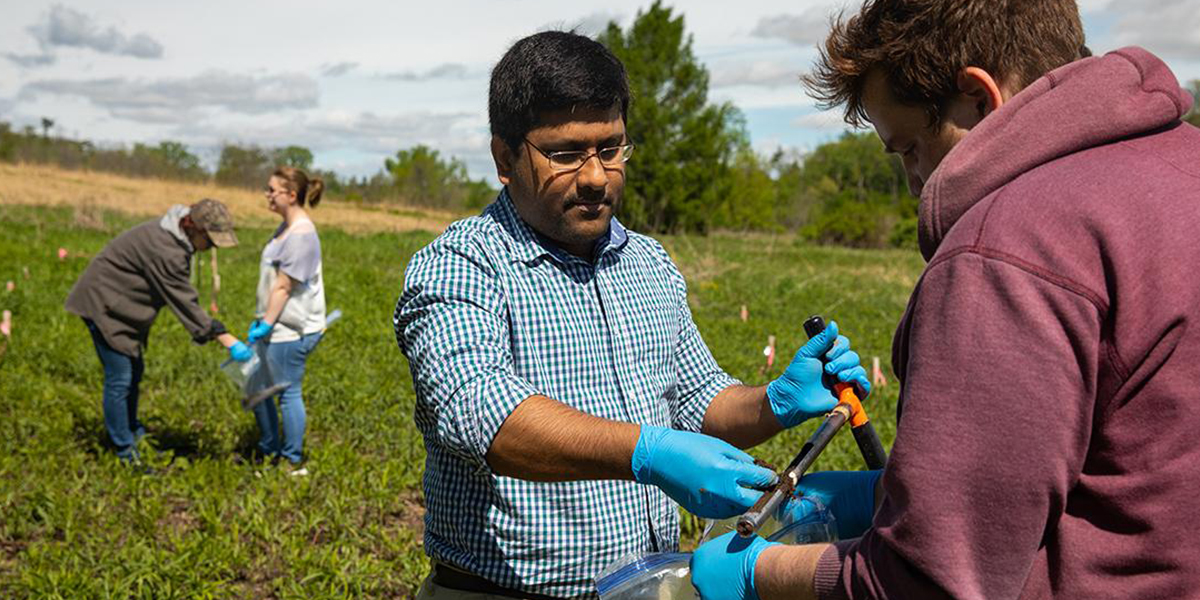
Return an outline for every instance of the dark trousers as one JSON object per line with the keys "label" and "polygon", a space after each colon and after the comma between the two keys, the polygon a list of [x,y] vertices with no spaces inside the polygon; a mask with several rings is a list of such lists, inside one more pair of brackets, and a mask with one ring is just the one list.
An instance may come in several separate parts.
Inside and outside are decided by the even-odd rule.
{"label": "dark trousers", "polygon": [[105,427],[118,455],[124,460],[133,460],[137,458],[136,441],[146,433],[137,417],[139,385],[143,375],[144,363],[142,356],[131,357],[116,351],[109,346],[94,323],[88,319],[84,320],[91,334],[96,351],[104,370],[103,407]]}

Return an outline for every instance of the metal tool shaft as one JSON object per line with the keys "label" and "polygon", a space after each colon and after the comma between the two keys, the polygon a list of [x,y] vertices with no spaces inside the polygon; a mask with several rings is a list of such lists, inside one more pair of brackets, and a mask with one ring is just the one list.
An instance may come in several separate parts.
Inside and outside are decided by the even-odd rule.
{"label": "metal tool shaft", "polygon": [[838,404],[826,417],[782,474],[778,483],[764,493],[760,500],[737,520],[736,529],[741,537],[751,537],[780,506],[794,490],[800,479],[849,418],[851,409],[847,404]]}

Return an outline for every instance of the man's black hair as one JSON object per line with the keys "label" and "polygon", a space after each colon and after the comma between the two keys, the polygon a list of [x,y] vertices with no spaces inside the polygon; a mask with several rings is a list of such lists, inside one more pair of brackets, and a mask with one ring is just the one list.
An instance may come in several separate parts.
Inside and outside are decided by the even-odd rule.
{"label": "man's black hair", "polygon": [[572,32],[546,31],[519,40],[507,51],[492,71],[489,92],[489,118],[491,132],[516,151],[527,133],[539,125],[539,118],[546,112],[577,107],[584,108],[607,109],[620,105],[622,120],[627,113],[630,97],[625,67],[607,48],[595,40]]}

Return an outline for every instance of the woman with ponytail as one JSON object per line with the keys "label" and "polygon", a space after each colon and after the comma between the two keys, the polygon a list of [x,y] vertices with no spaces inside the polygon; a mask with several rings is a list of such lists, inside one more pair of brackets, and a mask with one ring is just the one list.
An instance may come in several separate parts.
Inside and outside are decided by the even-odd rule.
{"label": "woman with ponytail", "polygon": [[277,397],[269,398],[256,406],[254,412],[261,434],[259,449],[266,457],[283,457],[291,466],[293,475],[307,475],[307,469],[303,465],[303,438],[306,426],[306,414],[302,396],[302,382],[307,357],[322,335],[326,320],[320,244],[316,229],[306,212],[319,203],[324,187],[322,179],[311,178],[301,170],[289,167],[275,169],[264,190],[269,209],[282,217],[282,222],[262,252],[255,321],[250,326],[248,340],[251,345],[261,340],[266,346],[266,354],[275,380],[290,383]]}

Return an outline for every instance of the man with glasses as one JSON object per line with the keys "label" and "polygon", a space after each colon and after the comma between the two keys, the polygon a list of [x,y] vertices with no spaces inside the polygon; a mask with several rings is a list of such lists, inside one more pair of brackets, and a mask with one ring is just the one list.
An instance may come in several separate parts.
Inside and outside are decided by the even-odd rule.
{"label": "man with glasses", "polygon": [[489,105],[493,155],[503,192],[481,215],[455,223],[411,260],[393,319],[397,341],[410,363],[416,395],[415,417],[427,449],[425,546],[434,566],[418,597],[484,597],[563,598],[594,594],[593,579],[610,562],[630,552],[675,550],[679,540],[678,504],[701,517],[726,518],[749,508],[776,476],[741,450],[833,407],[836,401],[821,382],[823,372],[870,389],[858,358],[833,325],[802,348],[784,374],[766,387],[745,387],[718,367],[691,318],[683,277],[658,242],[625,229],[614,217],[623,196],[625,165],[635,150],[624,129],[630,95],[623,65],[604,47],[588,38],[565,32],[542,32],[515,43],[492,71]]}
{"label": "man with glasses", "polygon": [[228,349],[231,358],[245,362],[252,357],[251,349],[228,332],[221,322],[210,317],[200,306],[198,295],[190,280],[192,254],[214,247],[232,247],[237,245],[232,218],[225,205],[216,200],[204,199],[190,206],[174,205],[162,218],[141,224],[115,238],[92,260],[71,291],[65,306],[67,311],[82,317],[91,335],[104,371],[103,409],[105,426],[118,456],[125,462],[137,462],[136,441],[146,433],[137,416],[139,388],[144,366],[143,355],[151,328],[160,308],[169,306],[198,345],[215,339]]}

